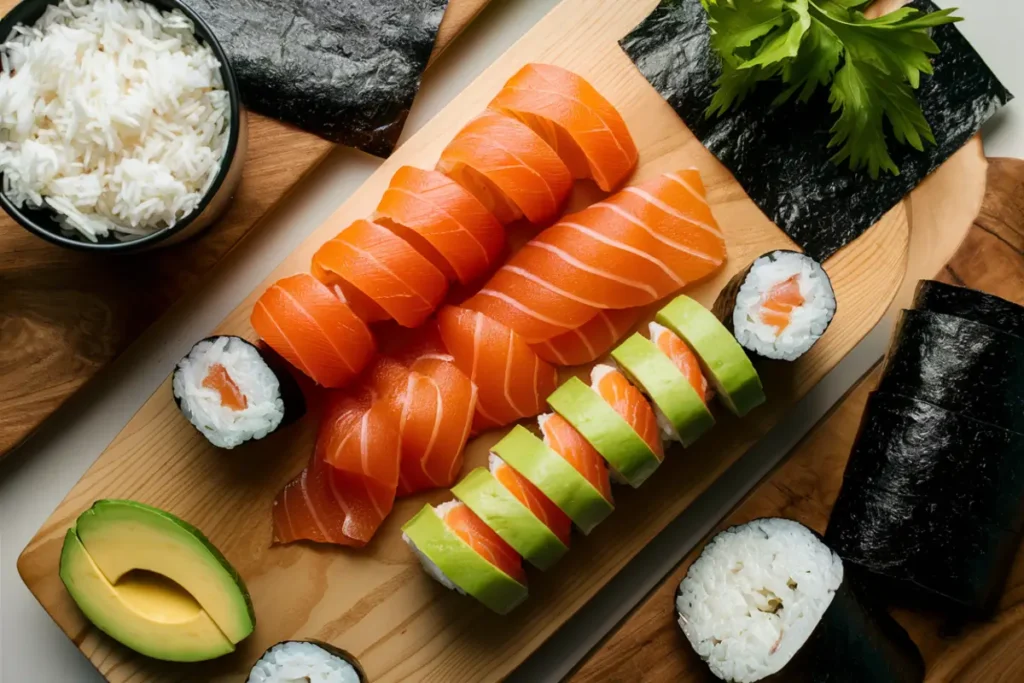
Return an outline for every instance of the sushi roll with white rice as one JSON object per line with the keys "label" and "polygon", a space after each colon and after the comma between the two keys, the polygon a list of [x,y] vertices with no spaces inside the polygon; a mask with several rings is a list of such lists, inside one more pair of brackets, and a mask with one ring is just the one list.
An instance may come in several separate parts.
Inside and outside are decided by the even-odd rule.
{"label": "sushi roll with white rice", "polygon": [[345,651],[327,644],[314,641],[285,641],[275,645],[265,652],[252,668],[247,679],[247,683],[293,683],[300,681],[315,683],[367,683],[367,678],[355,658]]}
{"label": "sushi roll with white rice", "polygon": [[836,297],[829,278],[819,263],[808,256],[797,252],[780,250],[761,256],[727,285],[715,305],[714,312],[733,333],[740,344],[749,352],[770,359],[793,361],[805,354],[826,331],[836,311]]}
{"label": "sushi roll with white rice", "polygon": [[305,403],[300,389],[292,376],[277,363],[273,363],[273,358],[242,338],[233,336],[220,336],[205,339],[197,343],[177,365],[173,373],[172,388],[175,400],[183,415],[210,443],[220,448],[231,449],[249,440],[262,438],[305,413]]}
{"label": "sushi roll with white rice", "polygon": [[681,582],[675,598],[679,624],[690,645],[719,679],[740,683],[761,681],[909,683],[923,681],[924,666],[920,654],[908,635],[884,610],[863,604],[846,576],[842,560],[813,532],[795,521],[783,519],[760,519],[722,531],[709,542]]}

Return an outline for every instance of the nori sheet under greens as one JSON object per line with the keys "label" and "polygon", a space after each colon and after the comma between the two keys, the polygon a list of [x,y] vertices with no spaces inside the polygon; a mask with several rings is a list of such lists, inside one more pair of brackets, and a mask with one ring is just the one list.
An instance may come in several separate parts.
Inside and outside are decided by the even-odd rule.
{"label": "nori sheet under greens", "polygon": [[[758,87],[739,108],[720,118],[705,118],[721,69],[719,59],[709,46],[709,29],[700,0],[662,0],[658,8],[619,43],[643,74],[712,153],[729,168],[755,203],[807,253],[821,262],[863,233],[945,160],[960,148],[998,108],[1013,98],[954,26],[936,28],[934,37],[942,52],[934,58],[935,75],[923,78],[917,95],[938,142],[921,153],[890,138],[890,152],[902,175],[872,180],[866,172],[854,172],[829,160],[833,151],[827,149],[833,120],[825,89],[820,89],[806,105],[792,101],[773,110],[770,105],[780,88],[767,82]],[[925,0],[910,3],[921,10],[935,11],[935,5]]]}
{"label": "nori sheet under greens", "polygon": [[922,280],[917,284],[913,305],[915,309],[956,316],[984,324],[1007,333],[1024,338],[1024,307],[994,295],[967,288],[930,280]]}
{"label": "nori sheet under greens", "polygon": [[250,109],[293,124],[336,143],[352,146],[385,158],[393,151],[417,91],[448,0],[185,0],[209,24],[228,55],[241,87],[243,101]]}
{"label": "nori sheet under greens", "polygon": [[901,313],[879,385],[878,391],[915,398],[980,421],[1024,434],[1024,340],[983,324],[952,316],[924,311],[905,311]]}

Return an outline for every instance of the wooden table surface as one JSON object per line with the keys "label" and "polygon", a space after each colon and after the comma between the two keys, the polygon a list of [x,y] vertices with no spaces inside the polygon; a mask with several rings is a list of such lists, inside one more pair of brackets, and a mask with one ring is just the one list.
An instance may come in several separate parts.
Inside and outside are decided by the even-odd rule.
{"label": "wooden table surface", "polygon": [[[761,517],[793,518],[822,533],[825,529],[868,395],[876,384],[881,367],[875,366],[777,468],[712,532]],[[703,541],[589,656],[568,679],[569,683],[606,683],[631,682],[660,683],[696,683],[716,680],[691,650],[676,622],[673,593],[703,545]],[[1024,680],[1024,554],[1018,557],[996,616],[990,622],[973,624],[952,632],[939,616],[901,609],[893,613],[919,646],[927,664],[927,682],[1008,683]],[[1024,304],[1024,160],[992,159],[988,173],[988,187],[982,210],[959,251],[940,274],[938,279],[990,292]]]}

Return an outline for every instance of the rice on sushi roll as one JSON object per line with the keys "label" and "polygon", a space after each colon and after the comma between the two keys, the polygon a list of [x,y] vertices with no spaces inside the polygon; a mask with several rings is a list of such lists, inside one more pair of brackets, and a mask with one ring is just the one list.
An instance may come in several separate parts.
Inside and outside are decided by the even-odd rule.
{"label": "rice on sushi roll", "polygon": [[219,336],[205,339],[197,343],[177,365],[173,373],[172,388],[175,401],[185,418],[212,444],[220,448],[231,449],[249,440],[263,438],[283,425],[298,419],[306,410],[301,390],[293,377],[270,356],[246,340],[235,336]]}
{"label": "rice on sushi roll", "polygon": [[836,311],[836,297],[829,278],[819,263],[810,257],[794,251],[777,250],[758,258],[746,269],[733,278],[720,295],[714,307],[714,312],[732,332],[739,343],[751,353],[769,359],[793,361],[804,355],[826,331]]}
{"label": "rice on sushi roll", "polygon": [[694,650],[720,680],[749,683],[757,681],[880,683],[907,683],[924,681],[924,664],[919,652],[907,634],[886,612],[861,602],[845,573],[843,562],[815,533],[795,521],[783,519],[760,519],[727,529],[714,537],[691,565],[675,596],[680,627]]}
{"label": "rice on sushi roll", "polygon": [[284,641],[273,646],[264,653],[251,669],[246,683],[293,683],[297,681],[305,681],[319,683],[368,683],[368,679],[356,659],[346,651],[318,641]]}

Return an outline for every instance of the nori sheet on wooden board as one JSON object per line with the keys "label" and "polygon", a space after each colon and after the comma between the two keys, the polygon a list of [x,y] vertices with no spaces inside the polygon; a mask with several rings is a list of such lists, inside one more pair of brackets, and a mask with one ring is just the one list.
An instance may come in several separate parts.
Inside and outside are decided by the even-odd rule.
{"label": "nori sheet on wooden board", "polygon": [[[740,107],[720,118],[705,118],[721,70],[719,58],[710,48],[708,24],[699,0],[662,0],[658,8],[619,43],[642,73],[710,151],[730,170],[756,204],[807,253],[821,262],[864,232],[979,130],[982,124],[1012,97],[957,29],[949,25],[936,28],[934,38],[942,50],[934,59],[935,76],[923,78],[917,96],[938,142],[921,153],[890,138],[890,152],[902,175],[872,179],[865,171],[855,172],[829,161],[834,151],[827,148],[834,119],[824,87],[805,105],[792,101],[773,110],[770,105],[780,89],[769,82],[759,86]],[[926,0],[914,0],[910,5],[932,12],[937,7]]]}
{"label": "nori sheet on wooden board", "polygon": [[960,616],[965,614],[978,616],[990,613],[998,601],[1022,537],[1021,532],[978,523],[972,519],[958,515],[950,506],[909,501],[897,493],[869,488],[860,483],[845,481],[833,509],[825,537],[826,543],[838,553],[847,565],[855,565],[872,575],[883,589],[893,597],[905,597],[908,588],[929,607]]}
{"label": "nori sheet on wooden board", "polygon": [[329,140],[385,157],[393,151],[417,92],[441,22],[448,0],[185,0],[211,27],[228,55],[241,87],[243,101],[250,109],[297,126]]}
{"label": "nori sheet on wooden board", "polygon": [[913,305],[914,309],[955,316],[984,324],[1007,333],[1024,338],[1024,307],[994,295],[967,288],[930,280],[922,280],[917,284]]}
{"label": "nori sheet on wooden board", "polygon": [[914,399],[876,392],[870,396],[843,480],[899,494],[910,501],[926,501],[952,509],[977,521],[1012,530],[1024,528],[1024,435],[998,428]]}
{"label": "nori sheet on wooden board", "polygon": [[897,324],[892,345],[877,389],[883,392],[915,398],[986,423],[1024,434],[1024,340],[983,324],[952,316],[922,311],[903,310]]}

